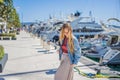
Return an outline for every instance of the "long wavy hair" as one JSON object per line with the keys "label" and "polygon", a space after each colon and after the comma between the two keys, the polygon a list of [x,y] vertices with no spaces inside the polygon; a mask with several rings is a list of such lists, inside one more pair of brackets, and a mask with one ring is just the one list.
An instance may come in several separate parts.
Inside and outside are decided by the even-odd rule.
{"label": "long wavy hair", "polygon": [[70,52],[73,53],[74,52],[74,48],[73,37],[72,28],[69,23],[65,23],[65,25],[64,23],[61,29],[60,36],[59,38],[60,42],[65,38],[64,32],[64,28],[65,30],[67,28],[69,32],[68,33],[68,47],[70,48]]}

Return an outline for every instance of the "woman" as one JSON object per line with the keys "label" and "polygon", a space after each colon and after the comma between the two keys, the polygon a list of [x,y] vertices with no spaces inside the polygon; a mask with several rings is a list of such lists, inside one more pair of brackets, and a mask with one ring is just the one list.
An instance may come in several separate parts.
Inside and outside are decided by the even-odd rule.
{"label": "woman", "polygon": [[73,80],[73,68],[78,62],[80,58],[81,49],[80,49],[78,41],[73,35],[71,26],[69,25],[71,24],[65,23],[67,24],[63,24],[61,31],[59,41],[60,39],[60,46],[59,55],[59,59],[61,62],[59,67],[55,75],[55,80]]}

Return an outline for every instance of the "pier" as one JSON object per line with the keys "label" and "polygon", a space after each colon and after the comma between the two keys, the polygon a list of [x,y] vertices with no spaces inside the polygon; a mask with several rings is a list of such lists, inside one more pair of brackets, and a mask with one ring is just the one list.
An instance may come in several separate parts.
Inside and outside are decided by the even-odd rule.
{"label": "pier", "polygon": [[[2,40],[1,39],[0,44],[4,46],[5,50],[5,53],[8,53],[8,60],[6,64],[2,73],[0,73],[0,80],[54,80],[54,75],[59,65],[60,61],[58,59],[58,53],[57,55],[56,51],[53,46],[50,46],[51,50],[51,52],[50,53],[46,53],[45,49],[44,49],[42,44],[40,44],[41,42],[40,38],[34,37],[34,38],[29,35],[31,34],[24,32],[26,31],[21,31],[19,36],[18,34],[17,36],[17,40],[9,41],[11,40]],[[84,76],[80,75],[75,71],[74,76],[74,80],[110,80],[112,79],[102,78],[96,78],[94,79],[88,78]],[[82,62],[83,58],[78,64],[79,68],[81,71],[88,72],[96,73],[95,71],[84,64]],[[116,78],[115,80],[117,80]]]}

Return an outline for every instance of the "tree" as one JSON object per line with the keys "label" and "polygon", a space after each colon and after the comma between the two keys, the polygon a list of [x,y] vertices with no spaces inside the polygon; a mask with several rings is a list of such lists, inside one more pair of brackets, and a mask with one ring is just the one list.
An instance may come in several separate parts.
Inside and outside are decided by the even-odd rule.
{"label": "tree", "polygon": [[0,17],[2,17],[7,23],[7,21],[9,17],[9,15],[13,7],[13,1],[11,0],[3,0],[2,4],[1,2],[0,5]]}
{"label": "tree", "polygon": [[3,3],[3,0],[0,0],[0,3]]}
{"label": "tree", "polygon": [[6,6],[13,7],[13,0],[4,0],[4,3]]}
{"label": "tree", "polygon": [[19,16],[15,8],[11,11],[13,12],[10,14],[11,19],[10,17],[11,20],[9,21],[12,22],[13,26],[16,27],[20,27],[20,23]]}
{"label": "tree", "polygon": [[10,27],[20,27],[20,23],[19,16],[16,11],[16,10],[13,5],[13,0],[0,0],[0,17],[2,17],[5,21],[6,23],[7,21],[7,25],[8,29]]}

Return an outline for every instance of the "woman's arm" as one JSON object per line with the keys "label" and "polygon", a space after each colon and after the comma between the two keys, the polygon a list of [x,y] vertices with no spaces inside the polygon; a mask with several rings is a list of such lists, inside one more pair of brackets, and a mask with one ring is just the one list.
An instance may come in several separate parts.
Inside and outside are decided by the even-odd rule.
{"label": "woman's arm", "polygon": [[80,59],[81,55],[81,49],[79,45],[79,43],[77,39],[74,39],[74,52],[73,56],[74,60],[73,64],[77,64]]}

